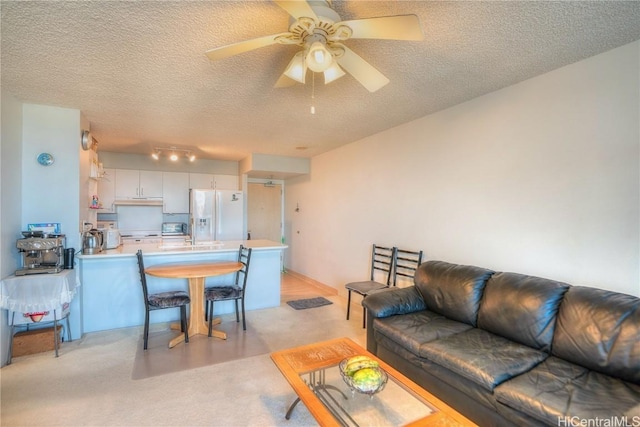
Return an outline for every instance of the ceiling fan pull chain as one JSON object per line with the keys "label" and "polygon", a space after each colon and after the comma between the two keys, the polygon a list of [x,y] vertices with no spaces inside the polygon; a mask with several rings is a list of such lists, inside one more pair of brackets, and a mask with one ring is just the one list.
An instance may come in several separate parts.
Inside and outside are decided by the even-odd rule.
{"label": "ceiling fan pull chain", "polygon": [[312,101],[311,102],[310,112],[311,114],[315,114],[315,108],[314,104],[315,94],[315,72],[312,72],[312,93],[311,97]]}

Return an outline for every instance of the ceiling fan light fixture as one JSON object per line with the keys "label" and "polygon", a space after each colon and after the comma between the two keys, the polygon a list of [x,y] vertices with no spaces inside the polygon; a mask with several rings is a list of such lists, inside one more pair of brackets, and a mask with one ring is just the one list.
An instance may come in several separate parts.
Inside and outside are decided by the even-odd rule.
{"label": "ceiling fan light fixture", "polygon": [[[276,44],[302,46],[302,52],[294,57],[276,83],[275,87],[289,87],[295,82],[305,83],[305,75],[308,69],[315,73],[324,73],[337,59],[344,72],[351,75],[370,92],[375,92],[390,81],[374,67],[342,43],[351,39],[369,39],[419,41],[424,39],[418,15],[412,14],[343,20],[333,8],[332,0],[302,0],[288,1],[274,0],[276,4],[290,15],[289,30],[281,33],[269,35],[234,43],[208,50],[206,54],[211,61],[219,60],[253,50]],[[327,73],[325,84],[340,77],[341,72]]]}
{"label": "ceiling fan light fixture", "polygon": [[318,48],[313,50],[313,58],[314,62],[320,64],[324,64],[326,60],[326,55],[325,50],[321,48]]}
{"label": "ceiling fan light fixture", "polygon": [[300,83],[304,84],[307,69],[304,58],[304,54],[302,52],[298,52],[292,59],[286,69],[284,75]]}
{"label": "ceiling fan light fixture", "polygon": [[328,69],[324,71],[324,76],[325,84],[331,83],[332,82],[338,79],[346,74],[338,64],[334,61],[333,61],[331,65]]}
{"label": "ceiling fan light fixture", "polygon": [[318,41],[314,41],[311,45],[308,53],[306,57],[306,61],[308,68],[315,72],[323,72],[329,68],[333,62],[333,58],[331,53],[329,52],[324,43]]}

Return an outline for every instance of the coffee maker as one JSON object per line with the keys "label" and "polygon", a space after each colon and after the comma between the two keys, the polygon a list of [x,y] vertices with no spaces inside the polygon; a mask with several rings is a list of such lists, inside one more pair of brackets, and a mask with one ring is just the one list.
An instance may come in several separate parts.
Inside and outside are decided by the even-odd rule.
{"label": "coffee maker", "polygon": [[17,240],[16,245],[21,254],[22,262],[22,268],[16,270],[15,275],[18,276],[31,274],[56,273],[62,271],[64,262],[64,256],[65,236],[61,234],[45,234],[41,232],[32,231],[22,233],[24,238]]}

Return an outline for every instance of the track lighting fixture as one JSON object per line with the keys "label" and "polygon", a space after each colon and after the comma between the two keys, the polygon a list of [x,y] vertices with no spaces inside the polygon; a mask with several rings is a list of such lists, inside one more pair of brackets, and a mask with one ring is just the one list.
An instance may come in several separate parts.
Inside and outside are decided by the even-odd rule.
{"label": "track lighting fixture", "polygon": [[190,150],[186,149],[181,149],[174,147],[162,148],[164,147],[155,147],[152,152],[151,157],[155,160],[159,160],[164,153],[170,161],[177,162],[182,154],[187,159],[191,162],[194,162],[196,160],[196,156]]}

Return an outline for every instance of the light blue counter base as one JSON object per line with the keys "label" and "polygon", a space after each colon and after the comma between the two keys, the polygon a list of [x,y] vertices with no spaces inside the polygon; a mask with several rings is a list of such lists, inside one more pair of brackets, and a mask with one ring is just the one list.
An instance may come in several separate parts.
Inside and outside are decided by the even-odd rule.
{"label": "light blue counter base", "polygon": [[[144,305],[137,261],[135,254],[124,254],[115,257],[85,256],[78,259],[81,285],[80,300],[82,333],[144,325]],[[284,247],[271,249],[259,248],[253,249],[246,292],[245,307],[247,311],[280,306],[281,254]],[[237,250],[220,250],[216,251],[192,253],[154,253],[144,254],[145,267],[166,263],[222,260],[235,261],[237,257]],[[188,291],[187,279],[169,279],[146,276],[150,292],[159,292],[178,289]],[[179,310],[168,309],[151,312],[150,323],[170,322],[179,320]],[[233,301],[215,302],[214,315],[234,313],[235,307]],[[235,279],[234,273],[223,276],[208,278],[205,285],[230,283]],[[251,315],[247,312],[247,321],[250,322]],[[76,339],[76,327],[72,327]]]}

